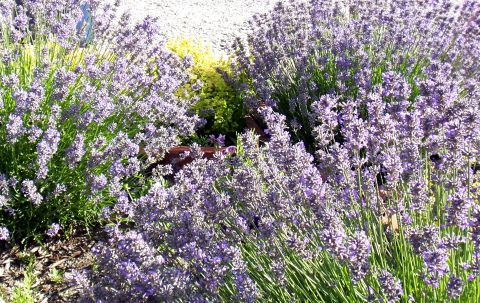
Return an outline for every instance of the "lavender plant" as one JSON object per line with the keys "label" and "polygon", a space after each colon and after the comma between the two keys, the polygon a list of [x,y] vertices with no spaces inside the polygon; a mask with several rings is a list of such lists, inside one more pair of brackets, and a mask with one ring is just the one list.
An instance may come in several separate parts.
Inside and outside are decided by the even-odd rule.
{"label": "lavender plant", "polygon": [[330,168],[343,173],[343,177],[333,173],[327,175],[313,163],[313,156],[306,152],[303,143],[292,144],[285,126],[285,118],[268,108],[263,112],[271,139],[268,145],[259,147],[257,138],[251,134],[242,135],[235,158],[220,155],[214,160],[196,160],[178,173],[172,186],[167,186],[160,177],[147,195],[114,210],[130,220],[135,228],[108,227],[109,241],[98,244],[94,251],[97,258],[97,272],[77,273],[76,280],[82,282],[85,302],[108,299],[113,302],[124,302],[126,297],[133,302],[166,301],[265,301],[290,302],[294,300],[314,302],[383,302],[478,301],[477,221],[478,213],[476,202],[452,209],[457,200],[468,201],[468,195],[476,201],[476,173],[468,177],[461,171],[470,171],[470,166],[448,167],[449,174],[427,157],[415,172],[421,175],[394,179],[387,173],[382,185],[375,177],[372,166],[351,170],[347,147],[335,146],[329,156],[343,155]]}
{"label": "lavender plant", "polygon": [[74,223],[89,224],[95,222],[101,209],[120,197],[130,197],[147,183],[140,174],[145,167],[161,158],[169,148],[179,143],[179,137],[191,135],[198,119],[188,112],[192,101],[176,97],[176,91],[189,79],[185,71],[190,65],[165,49],[156,27],[155,20],[149,17],[132,27],[128,13],[116,18],[117,6],[95,1],[63,0],[55,1],[22,1],[20,5],[9,0],[0,2],[0,21],[2,58],[0,64],[0,224],[3,238],[9,236],[15,240],[34,235],[58,233],[57,225],[66,230]]}
{"label": "lavender plant", "polygon": [[[464,87],[470,87],[478,82],[479,43],[478,38],[478,16],[479,6],[477,1],[464,1],[460,4],[450,1],[387,1],[371,3],[371,1],[312,1],[280,1],[270,13],[256,16],[251,22],[252,33],[248,35],[247,41],[238,40],[235,45],[236,70],[242,80],[246,75],[249,81],[240,81],[239,85],[247,94],[246,105],[254,109],[266,104],[287,116],[288,123],[298,140],[303,140],[311,152],[315,149],[312,133],[316,120],[311,105],[321,96],[332,94],[340,95],[339,106],[349,97],[357,99],[362,90],[369,92],[376,83],[388,82],[392,87],[410,84],[410,90],[401,92],[412,102],[419,90],[414,80],[425,78],[421,70],[433,62],[449,63]],[[386,95],[384,99],[393,101],[398,96]]]}
{"label": "lavender plant", "polygon": [[480,92],[478,77],[478,4],[468,0],[456,9],[446,1],[381,2],[371,7],[361,1],[356,8],[343,1],[335,7],[325,0],[306,3],[279,4],[270,15],[256,17],[257,26],[248,46],[239,44],[237,51],[239,71],[251,78],[244,85],[251,98],[245,101],[255,108],[264,100],[266,107],[262,112],[271,141],[262,147],[251,133],[241,136],[235,157],[218,156],[215,160],[196,160],[178,174],[173,185],[168,187],[159,177],[148,194],[130,203],[129,199],[120,197],[115,210],[132,223],[129,228],[119,225],[109,228],[110,240],[95,247],[99,270],[77,276],[83,287],[85,301],[106,300],[121,302],[130,297],[135,302],[162,301],[181,301],[366,302],[479,302],[479,242],[478,169]]}
{"label": "lavender plant", "polygon": [[[312,157],[305,152],[302,145],[290,146],[288,134],[282,131],[271,143],[276,148],[263,148],[259,146],[257,138],[251,133],[242,137],[237,157],[228,157],[220,154],[213,160],[197,159],[176,175],[172,186],[167,186],[159,179],[147,195],[129,204],[128,211],[116,210],[134,223],[135,229],[123,231],[120,226],[109,228],[109,241],[98,245],[94,250],[97,257],[98,272],[90,273],[90,280],[81,272],[74,280],[83,281],[84,297],[87,302],[108,299],[114,302],[120,302],[127,297],[136,302],[184,300],[189,302],[226,301],[253,302],[262,295],[254,281],[250,266],[245,259],[245,249],[250,241],[258,240],[265,245],[263,251],[274,253],[279,257],[281,252],[269,244],[276,236],[280,236],[301,211],[299,203],[304,202],[306,194],[297,183],[297,178],[302,176],[304,186],[312,186],[309,194],[316,203],[321,204],[324,190],[320,176],[311,163]],[[298,227],[309,223],[299,217]],[[293,174],[282,175],[289,168]],[[193,156],[199,152],[194,149]]]}

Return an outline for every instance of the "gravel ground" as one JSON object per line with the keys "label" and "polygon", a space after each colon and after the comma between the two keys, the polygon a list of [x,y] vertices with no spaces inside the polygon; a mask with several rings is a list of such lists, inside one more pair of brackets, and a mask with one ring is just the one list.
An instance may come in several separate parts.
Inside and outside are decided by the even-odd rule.
{"label": "gravel ground", "polygon": [[[243,36],[248,30],[247,22],[257,13],[264,13],[270,10],[278,0],[121,0],[121,11],[128,11],[132,14],[133,20],[138,21],[149,15],[158,17],[163,31],[168,37],[183,36],[198,37],[209,43],[212,43],[213,49],[220,54],[228,50],[236,36]],[[452,2],[460,4],[464,0],[455,0]]]}
{"label": "gravel ground", "polygon": [[247,31],[247,22],[254,14],[268,12],[278,0],[122,0],[121,10],[130,12],[134,20],[139,20],[148,15],[158,17],[164,33],[170,37],[174,36],[183,35],[200,38],[207,42],[212,43],[214,50],[221,52],[229,48],[237,35],[241,35]]}

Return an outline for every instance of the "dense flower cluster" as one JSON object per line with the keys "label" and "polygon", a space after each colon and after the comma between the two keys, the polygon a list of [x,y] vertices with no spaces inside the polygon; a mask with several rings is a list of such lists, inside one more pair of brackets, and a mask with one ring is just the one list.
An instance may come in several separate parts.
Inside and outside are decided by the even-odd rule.
{"label": "dense flower cluster", "polygon": [[248,106],[256,108],[263,104],[271,105],[287,116],[289,124],[298,139],[303,139],[307,145],[312,145],[312,129],[315,123],[312,103],[324,94],[339,95],[342,102],[348,97],[359,99],[358,93],[369,93],[378,82],[384,83],[383,97],[392,100],[417,95],[418,86],[408,87],[420,73],[420,69],[434,62],[445,65],[455,74],[456,80],[471,89],[477,83],[480,76],[478,66],[480,51],[478,41],[480,4],[476,1],[465,1],[460,5],[447,1],[384,1],[380,4],[371,5],[370,1],[333,1],[311,0],[301,1],[279,2],[271,13],[257,16],[251,21],[252,32],[246,41],[238,40],[236,44],[236,66],[238,73],[248,75],[250,80],[240,85],[249,96],[246,101]]}
{"label": "dense flower cluster", "polygon": [[[310,188],[309,196],[319,204],[324,191],[320,177],[311,163],[312,157],[307,154],[300,145],[290,146],[288,134],[280,128],[271,130],[272,134],[280,132],[272,137],[271,144],[276,147],[262,148],[258,146],[257,139],[252,133],[242,137],[242,153],[233,158],[222,155],[211,161],[198,159],[177,174],[173,186],[167,187],[159,183],[153,186],[147,195],[132,203],[133,211],[126,215],[137,225],[134,231],[122,232],[117,228],[109,230],[110,239],[108,243],[101,243],[93,250],[97,256],[102,273],[95,276],[87,297],[98,298],[113,298],[120,301],[122,297],[129,296],[138,301],[183,299],[192,302],[224,299],[228,297],[232,300],[252,303],[259,293],[247,270],[247,265],[242,257],[241,244],[245,237],[264,238],[265,244],[291,222],[298,226],[307,225],[307,221],[297,217],[300,203],[305,203],[305,185]],[[272,184],[277,184],[287,192],[282,193]],[[290,169],[294,174],[281,174]],[[275,120],[279,119],[271,113],[270,119]],[[303,186],[296,182],[301,176]],[[235,290],[228,294],[229,285]]]}
{"label": "dense flower cluster", "polygon": [[[115,207],[116,212],[122,214],[136,224],[133,230],[122,231],[121,227],[107,228],[110,241],[98,244],[94,250],[100,271],[90,273],[77,273],[76,280],[88,281],[84,296],[86,301],[110,298],[119,301],[126,296],[134,298],[138,301],[182,299],[191,302],[233,300],[243,302],[250,302],[262,296],[248,268],[249,263],[242,250],[244,243],[254,243],[256,256],[269,256],[272,260],[272,268],[268,270],[272,278],[286,284],[285,268],[281,269],[282,255],[290,252],[310,260],[318,256],[321,251],[328,251],[335,260],[347,266],[354,281],[360,281],[369,274],[371,245],[365,231],[350,231],[332,207],[335,201],[330,199],[330,187],[322,181],[320,171],[313,165],[313,157],[307,153],[302,143],[291,144],[283,116],[266,109],[263,115],[269,127],[270,141],[267,146],[259,146],[257,137],[250,133],[243,135],[236,156],[231,157],[220,154],[213,160],[196,160],[178,173],[172,186],[166,186],[159,180],[146,195],[129,204],[126,208]],[[285,238],[285,246],[277,247],[276,240]]]}
{"label": "dense flower cluster", "polygon": [[[459,273],[447,263],[458,254],[464,232],[468,232],[477,252],[475,231],[477,227],[471,210],[479,199],[475,184],[478,177],[472,169],[477,162],[480,144],[478,111],[480,95],[478,67],[480,6],[476,1],[466,1],[459,6],[447,1],[424,1],[387,2],[375,5],[356,1],[312,1],[308,3],[297,1],[277,4],[271,14],[256,17],[252,23],[254,30],[246,43],[237,42],[236,54],[239,74],[247,74],[250,80],[240,86],[250,95],[246,104],[255,109],[266,105],[286,115],[292,134],[305,143],[310,151],[314,151],[321,175],[332,188],[331,194],[335,196],[337,215],[350,224],[365,226],[370,237],[374,235],[372,217],[365,217],[366,210],[377,218],[383,217],[388,232],[392,234],[401,222],[403,232],[409,235],[413,250],[423,260],[424,268],[421,278],[435,289],[446,287],[450,296],[460,297],[462,281],[455,278],[447,283],[446,276]],[[336,254],[348,251],[338,243],[344,243],[345,233],[341,227],[323,235],[332,245],[330,252]],[[465,253],[460,256],[475,273],[479,262]],[[437,220],[441,222],[440,228],[430,225]],[[445,200],[438,200],[439,196],[446,196]]]}
{"label": "dense flower cluster", "polygon": [[[162,158],[166,151],[179,142],[179,138],[192,134],[199,120],[188,112],[192,101],[178,98],[176,92],[189,78],[186,70],[190,63],[182,60],[165,48],[154,19],[148,18],[133,26],[127,13],[116,19],[116,6],[99,1],[62,0],[56,1],[22,1],[18,4],[10,0],[0,2],[0,21],[2,53],[0,64],[1,83],[0,88],[0,170],[1,182],[0,224],[8,228],[14,237],[20,237],[32,232],[42,232],[53,223],[70,224],[77,220],[91,220],[105,204],[117,197],[127,182],[132,187],[134,178],[149,164]],[[53,225],[46,234],[53,235],[58,231]]]}

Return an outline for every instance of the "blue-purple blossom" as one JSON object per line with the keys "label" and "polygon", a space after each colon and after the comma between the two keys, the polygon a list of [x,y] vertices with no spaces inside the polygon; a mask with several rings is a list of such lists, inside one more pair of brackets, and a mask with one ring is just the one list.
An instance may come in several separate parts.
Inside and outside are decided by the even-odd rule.
{"label": "blue-purple blossom", "polygon": [[85,154],[86,153],[85,148],[85,139],[83,135],[81,134],[77,134],[77,135],[69,148],[67,148],[66,153],[66,157],[70,168],[74,168],[81,160]]}
{"label": "blue-purple blossom", "polygon": [[21,186],[21,190],[29,202],[36,206],[40,205],[43,201],[44,200],[42,195],[38,192],[37,186],[35,185],[34,181],[30,180],[23,180]]}
{"label": "blue-purple blossom", "polygon": [[462,229],[466,229],[469,225],[469,221],[468,216],[470,209],[473,204],[472,199],[468,195],[462,187],[461,189],[462,191],[456,193],[448,197],[448,201],[451,202],[446,206],[447,218],[447,223],[450,225],[455,225]]}
{"label": "blue-purple blossom", "polygon": [[427,250],[432,249],[436,247],[440,241],[439,231],[438,227],[431,225],[426,226],[419,228],[412,228],[409,232],[408,238],[410,243],[412,246],[414,253],[421,254]]}
{"label": "blue-purple blossom", "polygon": [[353,281],[360,281],[365,277],[368,272],[370,266],[369,261],[371,246],[370,241],[364,231],[359,231],[347,240],[346,247],[346,254]]}
{"label": "blue-purple blossom", "polygon": [[402,286],[400,279],[396,278],[388,271],[384,270],[379,275],[378,280],[380,285],[380,289],[383,296],[385,296],[388,303],[392,303],[399,302],[404,294]]}
{"label": "blue-purple blossom", "polygon": [[55,190],[53,191],[53,195],[54,197],[58,197],[67,191],[67,188],[65,184],[58,184],[55,186]]}
{"label": "blue-purple blossom", "polygon": [[37,174],[37,178],[42,179],[46,178],[49,170],[48,165],[51,159],[58,149],[58,145],[60,141],[60,133],[54,128],[49,128],[44,134],[42,140],[37,146],[37,152],[38,158],[37,162],[39,167]]}
{"label": "blue-purple blossom", "polygon": [[463,288],[464,284],[463,280],[454,276],[450,276],[447,285],[447,293],[450,299],[456,299],[460,297],[463,291]]}
{"label": "blue-purple blossom", "polygon": [[480,260],[480,206],[476,205],[475,204],[472,211],[472,215],[470,221],[471,235],[471,239],[474,246],[474,252],[473,250],[474,259],[476,260]]}
{"label": "blue-purple blossom", "polygon": [[104,174],[99,174],[101,175],[93,175],[90,182],[91,182],[90,188],[93,193],[95,193],[101,191],[106,187],[108,183],[108,179],[107,178]]}
{"label": "blue-purple blossom", "polygon": [[[316,257],[326,256],[333,264],[346,267],[355,291],[367,285],[371,298],[378,296],[389,302],[399,302],[413,290],[392,274],[396,268],[377,268],[381,265],[397,266],[396,262],[369,262],[401,244],[400,254],[423,259],[413,276],[421,276],[426,284],[443,291],[451,256],[472,242],[473,256],[464,269],[472,280],[480,273],[480,210],[475,185],[479,175],[472,171],[478,160],[480,142],[478,113],[479,4],[469,0],[456,7],[445,1],[386,2],[381,5],[355,1],[279,2],[269,14],[255,16],[245,43],[235,42],[235,77],[245,97],[244,104],[266,124],[269,141],[261,144],[253,132],[240,135],[237,154],[206,160],[197,144],[186,155],[194,160],[174,175],[170,166],[156,166],[152,180],[142,174],[153,164],[157,164],[173,146],[192,134],[199,120],[189,112],[193,101],[180,98],[177,91],[189,80],[186,71],[193,63],[191,56],[181,60],[153,41],[160,37],[153,17],[132,26],[128,13],[115,22],[116,7],[97,1],[61,0],[57,1],[26,1],[20,6],[10,1],[0,3],[0,21],[11,49],[2,53],[2,64],[9,73],[2,76],[0,118],[0,156],[8,160],[0,166],[0,241],[10,238],[9,229],[19,234],[26,217],[47,235],[53,238],[66,223],[60,218],[83,219],[84,205],[103,210],[104,219],[121,221],[105,228],[106,237],[92,249],[99,270],[74,274],[82,291],[82,300],[104,302],[156,302],[160,301],[217,302],[228,291],[232,301],[249,302],[265,299],[254,268],[262,266],[294,300],[297,294],[285,284],[291,283],[287,253],[302,262],[325,262]],[[49,40],[30,70],[15,74],[27,46],[37,38]],[[469,284],[452,274],[445,287],[449,298],[457,298]],[[244,250],[248,244],[254,247],[252,256],[270,260],[272,264],[252,264]],[[223,146],[225,137],[212,135],[211,142]],[[330,289],[344,291],[342,281],[335,281]],[[435,214],[434,223],[422,220]],[[25,200],[39,208],[25,207]],[[105,52],[93,52],[108,44]],[[64,59],[70,58],[68,66],[61,66]]]}
{"label": "blue-purple blossom", "polygon": [[8,120],[8,122],[6,126],[7,132],[7,141],[13,143],[15,143],[19,138],[19,137],[23,135],[26,130],[23,124],[22,117],[14,114],[10,114]]}
{"label": "blue-purple blossom", "polygon": [[424,278],[425,283],[432,286],[436,289],[439,285],[439,280],[445,275],[449,272],[448,260],[449,256],[448,250],[442,247],[439,247],[423,252],[423,257],[425,265],[427,269],[427,274]]}
{"label": "blue-purple blossom", "polygon": [[221,146],[221,147],[225,146],[225,135],[218,135],[218,137],[217,137],[214,135],[210,135],[209,138],[210,142],[214,144],[215,145]]}
{"label": "blue-purple blossom", "polygon": [[50,237],[53,237],[57,235],[60,230],[60,225],[57,223],[53,223],[50,228],[46,231],[46,235]]}
{"label": "blue-purple blossom", "polygon": [[[271,139],[270,145],[262,148],[256,143],[257,138],[251,133],[242,136],[243,153],[242,158],[234,162],[235,170],[231,170],[231,159],[220,157],[210,160],[201,159],[195,155],[198,148],[192,147],[194,161],[176,174],[173,186],[165,187],[160,183],[154,184],[146,195],[133,201],[122,191],[118,191],[118,203],[113,212],[126,215],[138,225],[132,230],[109,229],[110,243],[100,243],[94,251],[102,270],[109,270],[109,278],[93,273],[94,288],[91,293],[97,298],[127,295],[137,298],[145,294],[150,299],[168,300],[173,297],[188,300],[195,297],[204,300],[218,300],[220,290],[229,276],[233,277],[233,293],[237,301],[252,302],[258,297],[257,287],[249,274],[239,246],[243,236],[258,236],[258,241],[264,241],[265,253],[274,253],[271,240],[285,231],[289,224],[315,231],[309,220],[302,219],[301,205],[311,205],[319,215],[324,213],[321,202],[326,190],[318,171],[312,164],[313,157],[306,152],[301,144],[292,145],[281,116],[271,112],[265,112],[269,124]],[[369,242],[365,234],[359,233],[352,236],[348,242],[348,256],[346,245],[349,237],[345,235],[342,252],[338,251],[338,258],[350,262],[352,269],[360,279],[368,267]],[[302,256],[311,257],[309,239],[294,233],[290,236],[289,248]],[[334,228],[334,223],[325,217],[322,224],[324,229]],[[244,235],[229,226],[235,222],[241,224]],[[111,287],[121,290],[119,294],[111,294],[107,290]],[[280,185],[288,194],[277,192]],[[333,246],[325,236],[325,246]],[[330,220],[337,220],[335,211]],[[150,257],[131,257],[145,254]],[[247,161],[253,161],[255,169],[250,165]],[[129,245],[123,244],[127,236]],[[306,187],[310,193],[305,194]]]}
{"label": "blue-purple blossom", "polygon": [[[358,270],[361,279],[369,263],[359,261],[357,249],[369,247],[355,242],[348,235],[343,219],[354,225],[360,220],[359,212],[366,211],[398,221],[401,215],[403,229],[415,253],[424,259],[424,282],[437,287],[448,271],[449,251],[465,241],[453,233],[442,236],[439,228],[433,225],[419,226],[417,219],[430,210],[434,190],[440,185],[451,191],[445,216],[441,215],[448,225],[473,230],[472,237],[478,242],[476,223],[469,221],[473,198],[465,184],[460,184],[449,175],[453,169],[459,181],[471,180],[467,159],[478,150],[478,122],[471,114],[478,106],[478,72],[479,40],[470,33],[476,32],[479,6],[471,1],[456,7],[445,2],[403,3],[401,8],[393,1],[380,5],[347,1],[332,2],[311,0],[304,4],[299,1],[277,4],[270,14],[256,16],[251,22],[252,32],[248,34],[246,42],[236,41],[235,49],[238,86],[246,94],[245,103],[252,111],[266,106],[283,114],[292,136],[314,153],[324,182],[331,186],[335,207],[341,211],[325,210],[321,221],[324,227],[319,233],[323,248],[341,261],[353,260],[356,264],[352,271]],[[388,301],[399,301],[403,291],[392,275],[383,273],[381,277]],[[274,139],[269,144],[274,151],[283,150]],[[431,179],[425,178],[425,167],[431,167]],[[272,193],[270,197],[279,197],[282,193]],[[250,177],[252,173],[243,173],[243,178]],[[244,193],[251,199],[252,193]]]}
{"label": "blue-purple blossom", "polygon": [[0,239],[1,241],[5,241],[9,240],[10,236],[10,232],[9,231],[6,227],[2,226],[0,228]]}

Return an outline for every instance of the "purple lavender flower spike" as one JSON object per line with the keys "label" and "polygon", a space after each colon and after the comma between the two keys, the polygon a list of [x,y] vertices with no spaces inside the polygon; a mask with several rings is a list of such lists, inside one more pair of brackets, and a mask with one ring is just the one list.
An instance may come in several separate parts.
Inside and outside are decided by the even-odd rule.
{"label": "purple lavender flower spike", "polygon": [[22,182],[22,187],[21,189],[23,194],[24,194],[28,201],[37,206],[41,204],[43,202],[43,198],[41,194],[37,192],[39,191],[38,190],[36,186],[32,180],[25,180],[23,181]]}
{"label": "purple lavender flower spike", "polygon": [[60,230],[60,225],[57,223],[53,223],[50,228],[46,231],[46,235],[50,237],[53,237],[57,235]]}
{"label": "purple lavender flower spike", "polygon": [[9,240],[10,236],[10,234],[9,230],[5,227],[1,226],[0,229],[0,239],[1,241],[5,241]]}
{"label": "purple lavender flower spike", "polygon": [[447,286],[447,293],[450,299],[456,299],[460,297],[463,291],[464,283],[462,280],[454,276],[450,276],[449,279]]}
{"label": "purple lavender flower spike", "polygon": [[379,275],[378,279],[382,293],[386,298],[389,303],[399,302],[404,293],[403,290],[400,279],[396,278],[388,271],[384,270]]}

